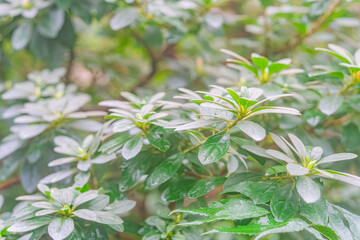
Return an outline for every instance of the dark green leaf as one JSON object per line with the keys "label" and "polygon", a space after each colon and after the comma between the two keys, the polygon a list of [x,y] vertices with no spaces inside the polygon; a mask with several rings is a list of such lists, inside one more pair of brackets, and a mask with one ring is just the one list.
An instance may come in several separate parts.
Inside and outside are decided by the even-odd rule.
{"label": "dark green leaf", "polygon": [[215,177],[213,178],[200,180],[192,187],[188,193],[188,197],[191,198],[197,198],[202,196],[206,194],[217,187],[218,187],[223,184],[226,180],[226,178],[224,177]]}
{"label": "dark green leaf", "polygon": [[275,191],[270,203],[271,210],[276,219],[283,220],[287,220],[291,218],[298,212],[299,208],[299,198],[295,188],[291,183],[280,188]]}
{"label": "dark green leaf", "polygon": [[179,200],[184,198],[190,189],[192,188],[195,181],[196,180],[190,179],[183,179],[178,182],[172,184],[167,188],[164,191],[161,197],[164,201],[171,202]]}
{"label": "dark green leaf", "polygon": [[174,154],[161,163],[152,173],[146,180],[145,187],[146,189],[150,190],[155,188],[170,179],[177,171],[180,167],[184,158],[184,154]]}
{"label": "dark green leaf", "polygon": [[61,9],[55,9],[51,10],[48,10],[45,15],[38,19],[37,28],[39,32],[43,37],[50,38],[56,38],[64,23],[65,18],[65,14],[63,10]]}
{"label": "dark green leaf", "polygon": [[230,136],[228,133],[222,132],[209,137],[201,147],[198,154],[199,159],[202,164],[208,164],[214,162],[218,160],[226,154],[229,148],[230,144]]}

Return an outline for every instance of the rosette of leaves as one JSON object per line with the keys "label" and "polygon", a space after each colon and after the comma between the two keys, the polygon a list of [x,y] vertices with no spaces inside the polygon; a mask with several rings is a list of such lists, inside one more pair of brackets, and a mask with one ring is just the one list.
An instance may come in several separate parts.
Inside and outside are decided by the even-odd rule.
{"label": "rosette of leaves", "polygon": [[33,1],[27,0],[22,1],[14,0],[6,0],[5,2],[1,3],[0,4],[1,11],[0,12],[0,16],[8,15],[10,16],[14,16],[21,15],[25,18],[33,18],[37,15],[38,11],[51,5],[52,4],[50,1],[38,0]]}
{"label": "rosette of leaves", "polygon": [[35,101],[39,99],[46,98],[59,98],[64,95],[72,93],[76,90],[75,86],[66,86],[62,83],[60,83],[60,79],[65,75],[66,70],[63,68],[58,68],[51,71],[47,69],[40,71],[35,71],[28,74],[27,79],[29,80],[19,83],[15,83],[13,87],[2,94],[2,99],[7,100],[22,100]]}
{"label": "rosette of leaves", "polygon": [[352,87],[360,82],[360,48],[353,55],[347,50],[337,45],[333,44],[328,44],[328,49],[324,48],[316,48],[316,50],[327,53],[337,58],[341,61],[339,65],[346,68],[349,72],[345,75],[344,72],[339,69],[323,66],[315,66],[315,68],[323,71],[319,73],[311,74],[312,77],[327,74],[342,80],[344,87],[340,91],[340,93],[344,93]]}
{"label": "rosette of leaves", "polygon": [[131,93],[125,92],[121,93],[121,95],[129,100],[129,102],[117,101],[116,100],[104,101],[99,104],[102,106],[113,107],[108,110],[112,113],[104,118],[109,119],[115,119],[111,126],[114,133],[124,133],[119,137],[114,138],[103,146],[103,151],[108,151],[115,152],[121,150],[122,158],[129,159],[134,158],[141,150],[144,144],[145,139],[152,145],[161,151],[164,152],[168,150],[170,146],[170,142],[162,138],[165,130],[160,125],[158,121],[168,115],[166,112],[156,112],[159,110],[160,106],[159,100],[164,96],[164,93],[159,93],[146,100],[141,100]]}
{"label": "rosette of leaves", "polygon": [[[258,100],[263,93],[262,89],[254,88],[241,87],[240,91],[235,91],[231,88],[226,89],[217,86],[213,86],[217,91],[217,93],[211,92],[198,92],[204,94],[203,98],[192,99],[190,101],[199,105],[200,109],[199,119],[195,121],[188,121],[187,123],[174,126],[175,131],[187,131],[197,139],[198,143],[195,147],[201,147],[199,153],[199,159],[202,164],[208,164],[216,161],[224,156],[228,151],[230,144],[230,137],[229,130],[236,127],[250,137],[256,141],[260,141],[266,137],[266,131],[262,126],[247,119],[259,115],[272,113],[296,115],[301,115],[298,110],[291,108],[272,106],[264,106],[264,103],[283,97],[291,96],[287,94],[269,97],[262,100]],[[211,130],[218,129],[217,132],[209,137],[204,136],[201,129]],[[201,131],[196,131],[197,128]]]}
{"label": "rosette of leaves", "polygon": [[[360,177],[346,173],[320,168],[322,166],[327,165],[330,163],[354,159],[358,155],[351,153],[338,153],[323,157],[323,149],[320,147],[306,147],[300,139],[293,134],[289,134],[289,136],[291,143],[284,138],[272,133],[271,134],[274,141],[281,150],[281,151],[273,149],[266,149],[253,145],[242,145],[242,148],[249,152],[264,158],[273,160],[281,164],[272,167],[272,172],[275,172],[275,176],[266,176],[263,178],[268,180],[275,179],[283,180],[284,179],[291,179],[295,180],[298,193],[306,203],[313,203],[319,200],[321,196],[320,185],[313,179],[319,177],[332,179],[342,181],[360,187]],[[276,172],[278,168],[280,171]]]}
{"label": "rosette of leaves", "polygon": [[[113,154],[99,153],[98,151],[101,141],[101,132],[95,135],[89,135],[80,143],[76,140],[67,136],[58,136],[54,138],[55,147],[54,151],[58,153],[67,155],[67,157],[56,159],[52,161],[47,165],[50,167],[54,167],[75,162],[77,163],[77,169],[81,171],[86,172],[91,168],[92,164],[103,164],[115,159],[117,155]],[[71,170],[65,170],[58,172],[56,172],[48,176],[41,180],[42,183],[53,183],[62,180],[77,171]]]}
{"label": "rosette of leaves", "polygon": [[275,62],[271,61],[265,57],[255,53],[251,54],[251,62],[247,59],[231,51],[222,48],[222,52],[229,55],[235,59],[230,58],[225,61],[229,64],[229,66],[239,65],[245,68],[252,73],[261,84],[267,83],[271,80],[272,76],[293,73],[298,73],[303,71],[298,69],[294,70],[293,68],[291,72],[285,70],[289,69],[292,60],[288,58],[279,60]]}
{"label": "rosette of leaves", "polygon": [[[22,115],[15,118],[14,121],[17,125],[13,126],[9,129],[21,139],[28,139],[37,136],[47,130],[64,127],[65,126],[74,129],[90,131],[97,131],[101,128],[101,124],[99,123],[85,118],[104,115],[104,113],[100,111],[79,112],[78,110],[90,100],[89,96],[85,94],[79,94],[75,95],[70,95],[62,97],[58,99],[48,99],[39,101],[35,103],[26,103],[21,111]],[[85,120],[78,120],[83,119]]]}
{"label": "rosette of leaves", "polygon": [[[119,232],[124,230],[122,217],[127,213],[135,206],[135,202],[130,200],[115,201],[111,204],[109,196],[102,194],[97,190],[76,189],[72,187],[61,189],[54,188],[50,189],[45,185],[39,184],[38,188],[42,194],[19,196],[17,200],[27,201],[28,205],[13,214],[5,223],[7,227],[3,229],[2,234],[10,235],[22,233],[30,239],[40,239],[44,236],[49,235],[53,240],[72,239],[84,239],[92,232],[97,231],[113,233],[114,231]],[[84,231],[85,228],[89,230]]]}
{"label": "rosette of leaves", "polygon": [[[356,85],[360,83],[360,49],[356,51],[354,55],[345,49],[335,44],[329,44],[328,49],[324,48],[316,48],[316,50],[330,54],[340,60],[339,67],[318,65],[314,66],[315,72],[309,74],[310,77],[315,80],[321,80],[325,78],[330,79],[328,82],[332,80],[336,86],[333,91],[322,92],[322,98],[319,103],[319,110],[324,114],[328,116],[337,113],[341,106],[354,108],[358,107],[352,102],[357,101],[357,96],[350,92]],[[328,89],[328,86],[324,87],[323,83],[317,88],[320,90]],[[319,113],[315,115],[320,118],[322,113]],[[345,93],[349,98],[344,98]],[[333,92],[337,92],[336,96]]]}

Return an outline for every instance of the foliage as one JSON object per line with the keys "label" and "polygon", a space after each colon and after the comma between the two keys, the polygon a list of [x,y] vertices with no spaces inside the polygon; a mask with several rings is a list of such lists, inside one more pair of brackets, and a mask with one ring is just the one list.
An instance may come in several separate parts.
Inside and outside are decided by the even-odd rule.
{"label": "foliage", "polygon": [[359,127],[360,48],[354,39],[359,37],[359,3],[355,1],[253,1],[199,0],[193,1],[133,0],[121,1],[23,0],[0,0],[0,112],[2,117],[0,136],[0,239],[152,239],[284,239],[357,240],[360,235],[359,189],[360,185],[358,153]]}

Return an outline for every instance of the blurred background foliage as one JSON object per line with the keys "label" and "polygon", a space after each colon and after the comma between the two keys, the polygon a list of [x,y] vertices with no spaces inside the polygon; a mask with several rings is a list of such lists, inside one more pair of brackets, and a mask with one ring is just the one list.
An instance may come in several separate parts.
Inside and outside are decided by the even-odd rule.
{"label": "blurred background foliage", "polygon": [[[231,69],[226,66],[226,55],[219,49],[228,49],[250,60],[251,53],[257,53],[273,61],[291,57],[293,70],[304,68],[304,72],[294,71],[288,77],[276,76],[276,80],[262,84],[261,88],[278,93],[297,92],[299,98],[304,97],[306,101],[288,104],[301,110],[305,121],[284,117],[280,123],[280,130],[296,132],[301,139],[323,146],[328,152],[349,151],[359,154],[360,130],[360,118],[358,112],[345,106],[335,115],[327,117],[318,110],[318,104],[321,99],[334,92],[334,76],[313,74],[315,65],[328,65],[334,73],[339,68],[337,59],[314,49],[318,47],[326,48],[329,43],[334,43],[354,53],[360,46],[360,1],[332,0],[239,0],[235,1],[225,0],[105,0],[0,0],[0,91],[5,92],[17,82],[23,82],[29,73],[35,70],[65,68],[64,82],[76,84],[80,90],[91,95],[93,106],[86,106],[85,109],[99,109],[95,104],[104,99],[120,99],[120,91],[128,91],[144,96],[164,90],[170,97],[181,87],[199,90],[206,89],[211,84],[218,83],[225,86],[254,86],[260,83],[248,72]],[[349,206],[359,215],[360,195],[358,189],[333,182],[327,194],[333,201]],[[0,191],[15,195],[22,191],[20,186],[9,189],[18,180],[10,178],[0,184]],[[359,163],[347,162],[336,167],[359,175]],[[0,123],[0,137],[8,135],[11,121],[3,119]],[[146,197],[155,200],[145,203],[150,205],[159,199],[159,192],[150,192]],[[359,108],[358,96],[347,97]],[[1,100],[0,105],[2,112],[8,104]],[[348,94],[358,91],[359,85],[355,86]],[[321,124],[308,124],[316,118]],[[152,206],[145,206],[151,212]]]}
{"label": "blurred background foliage", "polygon": [[[22,81],[25,75],[35,69],[52,68],[63,66],[67,68],[66,80],[76,84],[99,99],[118,96],[119,91],[140,91],[144,89],[165,89],[189,86],[201,89],[221,77],[228,71],[221,64],[225,55],[218,50],[225,47],[248,58],[253,51],[274,60],[286,57],[294,59],[296,65],[306,68],[319,63],[329,63],[333,60],[324,55],[314,53],[314,48],[324,46],[331,41],[346,46],[350,51],[358,48],[359,4],[354,1],[229,1],[222,0],[216,1],[204,0],[160,1],[76,1],[72,0],[44,1],[17,0],[1,2],[1,34],[0,38],[1,50],[0,79],[9,86],[11,82]],[[235,81],[242,79],[235,76]]]}

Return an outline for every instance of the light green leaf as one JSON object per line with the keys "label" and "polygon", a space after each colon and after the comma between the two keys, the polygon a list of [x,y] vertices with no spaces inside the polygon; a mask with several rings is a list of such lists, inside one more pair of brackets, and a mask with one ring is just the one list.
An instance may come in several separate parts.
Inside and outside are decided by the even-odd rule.
{"label": "light green leaf", "polygon": [[135,207],[136,203],[135,201],[131,200],[123,200],[121,201],[116,201],[110,204],[104,208],[104,210],[109,211],[114,214],[124,214],[128,212]]}
{"label": "light green leaf", "polygon": [[299,176],[296,181],[296,188],[299,194],[303,200],[307,203],[313,203],[317,202],[320,198],[321,197],[321,193],[320,189],[319,184],[314,181],[309,177],[305,176]]}
{"label": "light green leaf", "polygon": [[50,39],[57,37],[59,32],[61,29],[64,23],[65,18],[65,14],[63,10],[61,9],[52,9],[54,10],[49,10],[41,17],[39,19],[37,23],[37,28],[39,32],[42,36],[48,38],[52,38]]}
{"label": "light green leaf", "polygon": [[328,208],[324,196],[320,196],[322,197],[317,201],[309,204],[301,200],[300,203],[300,215],[304,216],[305,217],[314,224],[318,224],[322,225],[327,226],[328,222],[328,217],[329,213],[328,212]]}
{"label": "light green leaf", "polygon": [[143,137],[140,135],[135,135],[137,136],[133,136],[130,140],[126,142],[122,150],[122,155],[126,160],[130,159],[134,157],[140,152],[143,145],[143,141],[144,141]]}
{"label": "light green leaf", "polygon": [[57,172],[54,173],[47,176],[40,180],[40,183],[45,184],[55,183],[63,180],[69,177],[75,173],[76,173],[76,170],[72,169],[70,170],[64,170]]}
{"label": "light green leaf", "polygon": [[355,240],[359,240],[360,238],[360,216],[358,215],[356,215],[348,211],[343,208],[333,205],[333,206],[337,211],[341,212],[347,221],[349,225],[350,229],[353,234]]}
{"label": "light green leaf", "polygon": [[230,144],[230,135],[224,132],[222,132],[209,137],[201,147],[198,154],[199,159],[201,163],[205,165],[214,162],[218,160],[226,154],[229,148]]}
{"label": "light green leaf", "polygon": [[331,229],[335,231],[335,232],[341,240],[352,240],[355,238],[353,238],[351,233],[347,226],[344,223],[341,216],[333,209],[332,205],[328,203],[329,219],[329,227],[331,227]]}
{"label": "light green leaf", "polygon": [[115,30],[115,31],[128,26],[135,22],[138,16],[138,12],[136,8],[124,8],[114,15],[110,21],[110,25],[113,30]]}
{"label": "light green leaf", "polygon": [[352,153],[336,153],[338,154],[333,154],[325,157],[318,162],[318,164],[325,163],[327,163],[341,161],[353,159],[357,157],[357,155]]}
{"label": "light green leaf", "polygon": [[86,202],[90,201],[94,199],[98,196],[98,191],[96,190],[92,190],[85,192],[80,194],[80,195],[76,197],[74,201],[73,206],[75,208],[80,205]]}
{"label": "light green leaf", "polygon": [[70,218],[64,218],[66,219],[58,218],[54,218],[56,219],[52,220],[48,227],[48,232],[52,239],[57,240],[62,240],[69,236],[73,231],[74,229],[74,223],[72,219]]}
{"label": "light green leaf", "polygon": [[266,135],[266,132],[264,128],[258,124],[250,121],[240,121],[237,123],[237,127],[239,127],[243,132],[256,141],[260,141],[264,139]]}
{"label": "light green leaf", "polygon": [[24,22],[17,27],[13,33],[11,38],[11,42],[12,46],[15,50],[19,50],[22,49],[27,46],[31,38],[33,27],[32,23],[27,21],[28,22]]}
{"label": "light green leaf", "polygon": [[289,173],[294,176],[301,176],[305,175],[309,173],[309,169],[306,168],[297,164],[290,163],[286,165],[286,168]]}
{"label": "light green leaf", "polygon": [[54,217],[44,216],[40,216],[42,217],[37,217],[21,221],[17,222],[11,226],[6,230],[9,232],[26,232],[31,231],[45,225],[49,224]]}
{"label": "light green leaf", "polygon": [[287,163],[291,164],[295,164],[296,162],[296,161],[283,153],[279,151],[271,149],[269,149],[264,152],[268,155],[272,158],[273,158],[284,161]]}
{"label": "light green leaf", "polygon": [[329,96],[325,97],[320,101],[319,105],[320,111],[327,115],[330,115],[336,112],[341,106],[343,102],[343,98],[344,97],[335,95],[333,96]]}

